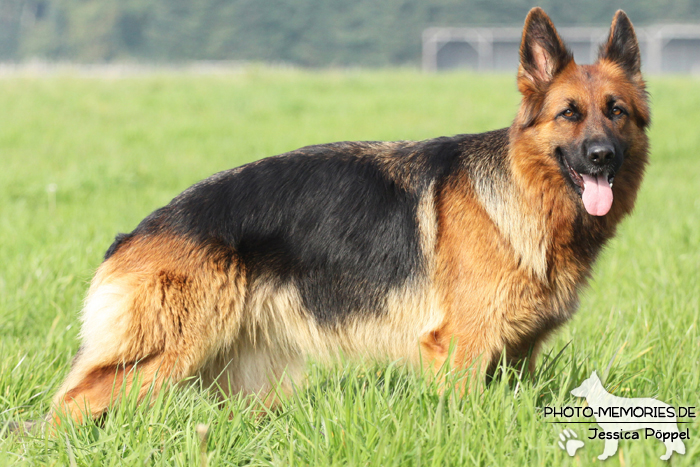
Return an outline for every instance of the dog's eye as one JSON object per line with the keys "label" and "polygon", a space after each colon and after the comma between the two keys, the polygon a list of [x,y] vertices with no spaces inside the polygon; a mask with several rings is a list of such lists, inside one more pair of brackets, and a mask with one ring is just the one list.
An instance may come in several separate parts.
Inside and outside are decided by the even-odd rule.
{"label": "dog's eye", "polygon": [[611,114],[614,116],[619,116],[623,114],[624,112],[620,107],[616,106],[611,109]]}
{"label": "dog's eye", "polygon": [[571,108],[565,110],[560,114],[563,116],[567,118],[571,118],[574,116],[574,112]]}

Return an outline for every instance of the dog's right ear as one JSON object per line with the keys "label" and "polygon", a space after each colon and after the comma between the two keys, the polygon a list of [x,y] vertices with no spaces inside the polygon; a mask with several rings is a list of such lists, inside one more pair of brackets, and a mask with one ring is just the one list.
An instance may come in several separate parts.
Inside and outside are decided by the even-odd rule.
{"label": "dog's right ear", "polygon": [[552,79],[572,61],[573,57],[558,34],[551,20],[541,8],[536,7],[531,10],[526,18],[520,48],[519,84],[529,84],[541,91],[545,91]]}
{"label": "dog's right ear", "polygon": [[529,13],[525,21],[520,48],[520,63],[518,73],[518,87],[524,98],[524,114],[520,116],[522,125],[526,127],[532,124],[540,110],[541,99],[555,76],[573,61],[573,57],[558,34],[552,22],[541,8],[535,7]]}

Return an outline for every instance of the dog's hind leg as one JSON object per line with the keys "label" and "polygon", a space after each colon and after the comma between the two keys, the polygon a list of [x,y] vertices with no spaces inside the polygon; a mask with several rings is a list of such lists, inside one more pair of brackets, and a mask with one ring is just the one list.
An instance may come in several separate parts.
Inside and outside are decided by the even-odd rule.
{"label": "dog's hind leg", "polygon": [[[158,252],[152,245],[129,247],[126,254],[116,255],[102,264],[93,281],[84,308],[81,334],[83,345],[75,358],[69,375],[54,399],[48,422],[58,426],[65,417],[78,422],[99,416],[118,401],[123,390],[141,400],[151,391],[155,395],[167,382],[176,383],[194,374],[217,352],[236,338],[240,327],[242,305],[245,298],[245,281],[233,257],[218,260],[212,254],[195,249],[185,250],[169,246],[159,258],[154,258]],[[162,250],[163,240],[156,245]]]}
{"label": "dog's hind leg", "polygon": [[255,343],[249,334],[242,334],[233,346],[208,363],[200,372],[203,385],[215,390],[222,399],[241,394],[245,396],[253,395],[265,406],[271,409],[279,406],[281,397],[288,397],[293,391],[294,387],[301,384],[306,374],[306,361],[304,355],[296,349],[276,340],[269,343],[260,338]]}
{"label": "dog's hind leg", "polygon": [[269,277],[259,277],[248,282],[245,306],[245,324],[235,340],[203,367],[200,373],[203,384],[219,391],[222,398],[238,394],[253,395],[268,408],[274,408],[305,380],[307,359],[311,356],[318,361],[328,361],[343,344],[338,331],[329,332],[317,326],[315,320],[307,313],[298,289],[292,284],[285,284]]}

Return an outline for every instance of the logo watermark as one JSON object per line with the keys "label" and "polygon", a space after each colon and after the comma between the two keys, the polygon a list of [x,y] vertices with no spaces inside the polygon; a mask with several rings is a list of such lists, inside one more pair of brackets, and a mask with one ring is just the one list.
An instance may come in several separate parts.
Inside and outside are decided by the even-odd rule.
{"label": "logo watermark", "polygon": [[[685,445],[682,441],[690,439],[689,428],[682,428],[683,421],[678,421],[678,418],[696,418],[696,407],[684,406],[675,407],[653,398],[624,398],[607,393],[595,371],[580,386],[572,390],[571,394],[585,399],[588,405],[584,407],[554,407],[548,406],[544,408],[544,418],[564,418],[569,419],[568,423],[596,423],[599,427],[591,427],[583,438],[605,440],[604,452],[597,457],[602,461],[617,453],[619,440],[633,440],[654,438],[665,444],[666,452],[660,458],[667,461],[674,453],[685,454]],[[585,444],[572,429],[566,428],[559,435],[558,446],[572,456]],[[571,418],[583,418],[588,420],[571,422]]]}

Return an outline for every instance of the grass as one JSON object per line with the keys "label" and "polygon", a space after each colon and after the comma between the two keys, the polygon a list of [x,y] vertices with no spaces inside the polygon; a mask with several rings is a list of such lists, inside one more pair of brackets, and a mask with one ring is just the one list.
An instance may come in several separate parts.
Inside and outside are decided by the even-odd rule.
{"label": "grass", "polygon": [[[700,132],[700,80],[663,78],[650,80],[654,124],[651,129],[652,161],[634,213],[600,259],[576,317],[551,339],[534,380],[519,381],[516,374],[496,381],[479,394],[459,398],[448,389],[443,395],[420,374],[394,365],[345,363],[329,369],[310,365],[309,381],[274,414],[263,418],[250,414],[259,408],[236,397],[220,403],[194,383],[159,395],[151,409],[127,400],[102,425],[68,426],[60,436],[30,438],[0,437],[0,465],[199,465],[200,448],[195,429],[200,422],[210,426],[206,448],[209,465],[514,465],[591,465],[603,449],[603,441],[588,441],[573,459],[556,446],[557,436],[567,423],[547,423],[542,416],[543,405],[581,405],[569,392],[595,368],[614,394],[630,397],[656,397],[674,405],[698,406],[700,383],[700,337],[698,327],[700,288]],[[240,73],[217,76],[162,75],[115,79],[67,76],[1,78],[0,89],[0,421],[42,418],[77,349],[77,315],[90,277],[116,232],[130,231],[143,217],[191,184],[219,170],[310,144],[342,140],[420,139],[465,132],[478,132],[509,125],[519,104],[513,77],[460,74],[426,75],[409,70],[308,72],[251,68]],[[604,465],[658,465],[665,448],[656,440],[621,441],[618,454]],[[692,421],[686,455],[673,455],[672,465],[697,465],[700,461],[699,422]],[[581,437],[588,426],[576,425]]]}

